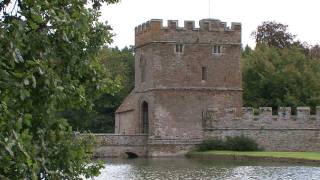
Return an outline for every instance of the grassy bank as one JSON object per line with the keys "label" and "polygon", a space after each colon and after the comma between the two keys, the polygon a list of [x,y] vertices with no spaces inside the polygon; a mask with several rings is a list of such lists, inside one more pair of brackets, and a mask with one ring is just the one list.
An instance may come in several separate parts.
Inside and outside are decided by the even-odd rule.
{"label": "grassy bank", "polygon": [[319,161],[320,163],[320,152],[263,152],[265,151],[257,152],[249,152],[229,151],[206,151],[202,152],[196,151],[192,151],[194,152],[189,152],[186,157],[205,158],[218,158],[225,157],[227,158],[236,160],[246,158],[250,159],[252,156],[252,159],[257,158],[281,159],[291,160],[304,160]]}

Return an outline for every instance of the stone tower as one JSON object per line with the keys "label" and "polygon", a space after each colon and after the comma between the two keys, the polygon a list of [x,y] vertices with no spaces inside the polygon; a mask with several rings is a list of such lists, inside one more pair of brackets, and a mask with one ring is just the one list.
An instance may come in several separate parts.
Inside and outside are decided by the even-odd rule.
{"label": "stone tower", "polygon": [[216,117],[223,116],[225,109],[232,109],[241,112],[242,96],[240,60],[241,54],[241,23],[232,23],[231,27],[227,27],[225,23],[215,19],[204,19],[199,22],[200,28],[195,28],[195,21],[184,21],[184,27],[178,27],[178,21],[169,20],[167,28],[163,26],[162,20],[153,19],[135,28],[135,88],[116,111],[115,134],[144,134],[148,136],[148,154],[152,156],[180,153],[202,140],[203,136],[203,120],[207,111],[214,112]]}

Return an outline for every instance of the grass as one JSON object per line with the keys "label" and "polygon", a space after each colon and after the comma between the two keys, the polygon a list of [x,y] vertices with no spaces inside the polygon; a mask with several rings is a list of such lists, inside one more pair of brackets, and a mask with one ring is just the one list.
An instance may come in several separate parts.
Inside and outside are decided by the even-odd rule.
{"label": "grass", "polygon": [[320,152],[266,152],[262,151],[258,152],[258,151],[249,152],[229,151],[206,151],[202,152],[194,151],[195,152],[190,152],[190,155],[201,155],[205,156],[216,155],[221,155],[240,156],[244,156],[263,157],[284,158],[300,159],[313,160],[320,160]]}

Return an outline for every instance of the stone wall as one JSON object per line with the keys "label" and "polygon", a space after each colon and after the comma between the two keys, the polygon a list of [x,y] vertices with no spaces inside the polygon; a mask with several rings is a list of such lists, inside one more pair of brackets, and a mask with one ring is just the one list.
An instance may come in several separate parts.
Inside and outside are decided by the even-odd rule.
{"label": "stone wall", "polygon": [[143,156],[147,156],[147,135],[129,135],[109,134],[95,134],[95,136],[97,140],[97,148],[96,146],[94,155],[99,158],[108,157],[116,157],[120,156],[125,155],[126,152],[131,152],[141,157]]}
{"label": "stone wall", "polygon": [[[155,139],[161,145],[165,141],[173,141],[178,147],[187,140],[196,140],[200,142],[203,136],[202,125],[202,116],[204,111],[209,108],[224,108],[235,107],[240,111],[242,102],[241,71],[241,23],[232,23],[231,27],[227,27],[225,22],[214,19],[204,19],[199,21],[199,28],[195,28],[195,21],[184,21],[184,27],[179,27],[177,21],[168,20],[168,27],[163,26],[162,20],[151,20],[137,27],[135,31],[135,88],[130,95],[117,110],[116,118],[117,132],[121,134],[127,133],[138,132],[133,129],[140,129],[139,133],[141,133],[142,121],[142,102],[148,103],[149,131],[149,140],[154,142]],[[217,53],[213,51],[217,45],[221,48],[221,52]],[[181,53],[177,51],[177,45],[182,45]],[[132,102],[129,109],[126,107]],[[126,118],[129,114],[134,117],[130,117]],[[132,110],[128,114],[128,109]],[[206,78],[202,77],[206,74]],[[131,121],[131,125],[127,124]]]}
{"label": "stone wall", "polygon": [[158,91],[155,95],[154,113],[153,117],[154,123],[150,125],[152,127],[150,135],[155,138],[161,139],[182,140],[180,141],[191,139],[202,139],[202,120],[201,122],[203,111],[206,109],[215,107],[218,108],[223,108],[227,107],[231,104],[240,106],[238,97],[241,97],[240,92],[234,91],[224,92],[212,90],[202,91],[192,90],[183,90],[185,91],[177,90],[166,90]]}
{"label": "stone wall", "polygon": [[[168,104],[164,106],[173,109],[175,113],[180,111],[174,109],[180,106],[190,109],[189,120],[185,120],[179,113],[174,115],[174,117],[181,117],[181,120],[177,119],[173,120],[168,115],[174,113],[160,108],[157,103],[161,103],[161,97],[154,106],[155,110],[149,113],[155,113],[153,118],[154,122],[149,126],[152,126],[148,135],[103,134],[97,134],[95,135],[99,143],[94,154],[98,157],[111,157],[124,155],[127,152],[131,152],[141,156],[174,156],[181,155],[195,148],[195,145],[199,144],[202,140],[211,138],[222,139],[228,136],[238,136],[243,135],[253,139],[267,151],[320,151],[320,107],[316,107],[316,115],[310,115],[310,108],[306,107],[298,107],[296,111],[297,115],[292,115],[290,107],[280,107],[277,115],[273,115],[272,108],[268,107],[259,108],[259,112],[255,114],[253,108],[242,108],[242,115],[238,116],[235,108],[225,108],[222,112],[220,108],[210,108],[210,106],[200,106],[197,102],[194,107],[189,107],[185,101],[179,102],[185,98],[178,97],[179,95],[173,94],[170,98],[176,107],[171,107]],[[202,108],[208,109],[202,113],[202,117],[193,117],[193,114],[199,114]],[[188,95],[184,94],[187,101],[190,100]],[[190,93],[197,99],[196,93]]]}
{"label": "stone wall", "polygon": [[[136,42],[135,47],[135,92],[144,92],[152,90],[160,90],[164,88],[215,88],[221,90],[229,89],[241,91],[241,67],[240,62],[241,50],[241,24],[234,22],[231,28],[227,27],[226,23],[213,19],[204,19],[199,22],[200,28],[194,28],[195,22],[185,21],[185,27],[178,27],[177,21],[168,20],[168,27],[163,27],[162,20],[151,20],[137,27],[135,38]],[[221,46],[221,53],[213,53],[213,47],[216,45]],[[202,67],[206,68],[207,80],[202,80]],[[176,52],[176,47],[177,43],[183,45],[183,52]]]}
{"label": "stone wall", "polygon": [[225,42],[232,42],[237,44],[241,43],[241,23],[232,23],[231,27],[227,27],[225,22],[215,19],[206,19],[200,20],[199,24],[200,28],[195,28],[195,21],[184,21],[184,27],[178,27],[178,21],[174,20],[168,20],[168,27],[163,26],[163,21],[159,19],[153,19],[149,21],[140,25],[135,28],[135,46],[138,47],[152,42],[173,41],[179,41],[183,39],[188,40],[184,42],[189,42],[210,43],[211,37],[216,35],[216,42],[222,43]]}
{"label": "stone wall", "polygon": [[238,136],[243,135],[250,138],[255,140],[264,150],[269,151],[320,151],[320,129],[247,129],[243,128],[243,129],[237,128],[239,129],[211,129],[205,131],[205,138],[213,138],[222,139],[228,136]]}
{"label": "stone wall", "polygon": [[94,134],[97,141],[97,145],[95,149],[94,156],[99,158],[112,157],[116,157],[125,156],[126,153],[130,152],[135,154],[140,157],[149,156],[155,157],[172,156],[178,156],[183,155],[187,152],[195,148],[195,145],[201,143],[202,139],[175,140],[169,139],[151,139],[146,135],[132,135],[110,134]]}
{"label": "stone wall", "polygon": [[292,115],[290,107],[280,107],[278,110],[278,115],[272,115],[272,107],[261,107],[259,110],[259,114],[254,114],[253,108],[242,108],[242,117],[236,117],[236,108],[229,108],[224,110],[223,116],[218,117],[217,114],[218,110],[207,111],[204,116],[204,139],[213,138],[223,139],[227,136],[236,136],[243,135],[251,138],[257,141],[265,150],[274,151],[320,151],[320,107],[316,107],[316,115],[310,115],[310,107],[297,107],[297,115]]}
{"label": "stone wall", "polygon": [[183,144],[179,143],[181,144],[159,144],[149,145],[148,148],[148,156],[151,157],[160,157],[177,156],[183,156],[188,152],[195,149],[195,144],[191,144],[185,143],[187,144]]}

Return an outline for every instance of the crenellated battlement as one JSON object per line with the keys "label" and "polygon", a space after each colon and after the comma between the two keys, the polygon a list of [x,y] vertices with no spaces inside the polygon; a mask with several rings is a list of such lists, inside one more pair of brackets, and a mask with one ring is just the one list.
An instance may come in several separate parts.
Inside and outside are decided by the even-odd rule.
{"label": "crenellated battlement", "polygon": [[241,23],[233,22],[232,23],[231,27],[228,27],[226,23],[216,19],[204,19],[199,21],[199,24],[200,28],[196,28],[195,25],[195,21],[190,21],[188,20],[184,21],[184,26],[179,28],[178,23],[179,25],[178,20],[168,20],[167,26],[163,26],[163,20],[161,19],[151,19],[151,20],[147,22],[137,26],[135,29],[135,35],[142,34],[151,30],[174,30],[181,31],[181,30],[185,31],[189,30],[194,31],[201,31],[199,30],[206,31],[240,31],[241,29]]}
{"label": "crenellated battlement", "polygon": [[[235,44],[236,43],[241,44],[241,23],[232,22],[231,27],[228,27],[226,22],[223,22],[217,19],[204,19],[199,21],[199,28],[195,28],[195,21],[184,21],[184,26],[179,28],[179,24],[177,20],[168,20],[167,26],[163,26],[163,20],[159,19],[153,19],[140,25],[135,28],[136,46],[143,45],[147,43],[163,41],[176,41],[178,38],[180,42],[186,41],[186,43],[200,42],[201,43],[220,42],[224,40],[219,38],[224,38],[227,42]],[[185,37],[185,35],[190,36],[195,36],[195,39]],[[226,34],[221,37],[221,33]]]}
{"label": "crenellated battlement", "polygon": [[228,108],[223,110],[222,112],[215,108],[213,109],[208,109],[203,115],[203,124],[205,129],[237,129],[241,128],[250,129],[320,129],[320,106],[316,106],[316,115],[310,115],[310,107],[297,107],[296,111],[296,115],[293,115],[291,107],[279,107],[277,115],[273,115],[272,108],[270,107],[260,107],[258,111],[256,111],[251,107],[243,107],[242,112],[240,117],[235,116],[237,115],[236,108]]}

